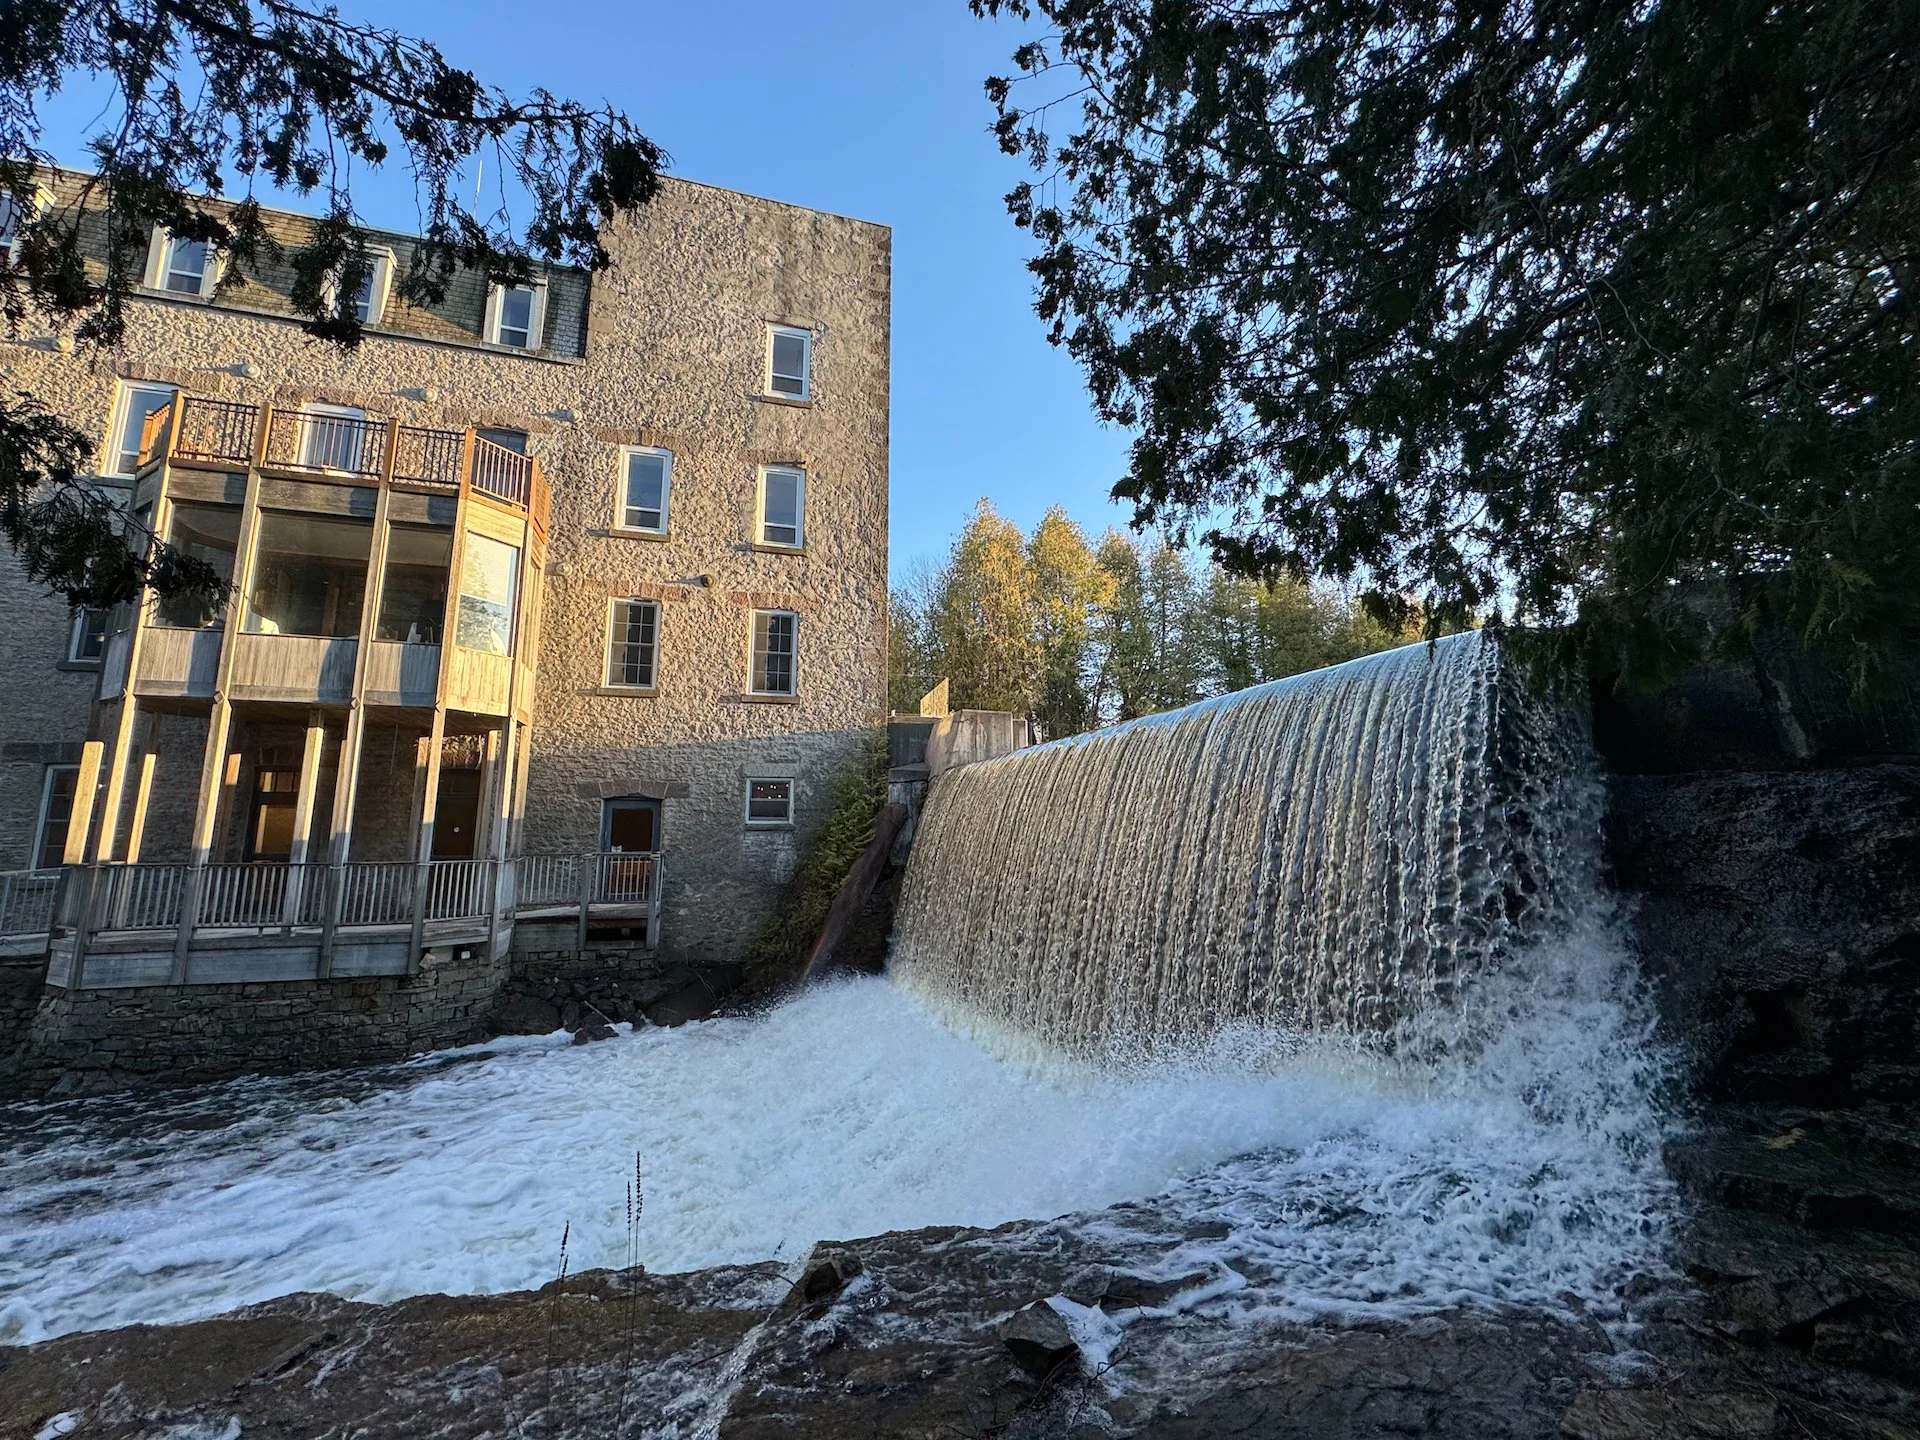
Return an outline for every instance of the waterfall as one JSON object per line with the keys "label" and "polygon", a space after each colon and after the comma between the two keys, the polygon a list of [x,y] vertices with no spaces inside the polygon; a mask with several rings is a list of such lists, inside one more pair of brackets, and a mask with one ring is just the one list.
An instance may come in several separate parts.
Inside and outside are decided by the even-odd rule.
{"label": "waterfall", "polygon": [[1390,651],[944,773],[932,784],[909,863],[894,932],[892,966],[901,981],[954,1019],[1006,1029],[1087,1058],[1179,1041],[1233,1025],[1377,1033],[1430,1006],[1529,936],[1590,876],[1591,806],[1579,803],[1585,735],[1522,683],[1498,642],[1470,633]]}

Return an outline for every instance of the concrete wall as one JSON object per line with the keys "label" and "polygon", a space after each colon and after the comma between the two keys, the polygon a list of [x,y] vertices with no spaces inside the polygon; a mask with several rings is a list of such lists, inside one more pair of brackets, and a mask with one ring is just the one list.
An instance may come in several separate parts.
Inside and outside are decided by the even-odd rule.
{"label": "concrete wall", "polygon": [[[597,277],[560,277],[584,294],[584,332],[575,346],[550,325],[548,354],[522,354],[478,343],[475,296],[458,290],[438,317],[397,311],[351,355],[308,340],[267,285],[214,301],[150,295],[130,302],[128,342],[117,353],[62,352],[63,337],[28,326],[0,347],[0,384],[29,391],[92,435],[106,436],[118,378],[150,379],[246,403],[330,400],[423,426],[496,425],[524,430],[555,491],[524,849],[574,851],[598,845],[602,797],[653,792],[664,800],[669,958],[724,959],[758,923],[822,811],[832,777],[884,710],[891,238],[886,228],[673,179],[635,223],[619,222],[607,237],[615,268]],[[9,555],[0,556],[0,603],[10,622],[0,653],[0,867],[25,865],[46,763],[75,755],[86,736],[93,675],[60,672],[68,619],[65,605],[32,589]],[[204,720],[182,713],[165,719],[145,859],[178,859],[198,772]],[[657,689],[647,696],[602,689],[608,601],[614,596],[654,596],[663,604]],[[618,446],[632,442],[674,451],[669,538],[658,540],[613,532]],[[761,606],[799,613],[799,695],[778,702],[747,697],[750,611]],[[775,554],[753,545],[757,465],[794,462],[807,468],[804,552]],[[762,397],[768,324],[804,325],[814,333],[811,398],[805,405]],[[796,779],[796,820],[790,830],[748,830],[743,813],[746,777],[771,774]],[[398,823],[369,796],[357,858],[384,856]],[[382,793],[410,796],[411,750],[388,767],[404,773]]]}

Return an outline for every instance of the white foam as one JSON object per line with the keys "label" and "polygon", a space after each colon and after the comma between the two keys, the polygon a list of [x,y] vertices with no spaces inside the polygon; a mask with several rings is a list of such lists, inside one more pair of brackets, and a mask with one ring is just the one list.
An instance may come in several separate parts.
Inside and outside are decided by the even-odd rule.
{"label": "white foam", "polygon": [[1604,997],[1553,993],[1466,1060],[1408,1068],[1307,1050],[1255,1074],[1187,1063],[1147,1067],[1125,1078],[1036,1074],[975,1047],[886,980],[859,979],[819,987],[765,1016],[649,1031],[582,1048],[549,1043],[384,1073],[246,1081],[178,1098],[74,1102],[0,1112],[0,1341],[25,1342],[66,1331],[198,1317],[301,1289],[383,1301],[413,1293],[501,1291],[539,1285],[555,1275],[562,1227],[571,1224],[571,1268],[621,1264],[625,1247],[625,1186],[638,1150],[646,1184],[640,1260],[654,1271],[799,1255],[810,1242],[934,1224],[987,1225],[1091,1209],[1172,1189],[1174,1207],[1225,1218],[1233,1233],[1167,1259],[1251,1266],[1280,1286],[1257,1304],[1418,1306],[1458,1298],[1549,1303],[1562,1291],[1604,1296],[1614,1269],[1652,1251],[1661,1203],[1656,1119],[1633,1061],[1632,1014]]}

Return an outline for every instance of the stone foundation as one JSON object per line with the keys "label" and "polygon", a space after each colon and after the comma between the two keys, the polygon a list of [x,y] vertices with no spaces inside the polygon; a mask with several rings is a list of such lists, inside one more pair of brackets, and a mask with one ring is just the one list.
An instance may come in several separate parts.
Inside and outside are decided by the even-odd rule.
{"label": "stone foundation", "polygon": [[202,1082],[245,1073],[272,1073],[398,1061],[423,1051],[477,1041],[488,1036],[487,1018],[505,980],[506,962],[477,960],[426,965],[418,975],[366,979],[45,992],[15,1056],[15,1087],[28,1093],[85,1093],[144,1083]]}
{"label": "stone foundation", "polygon": [[672,1025],[707,1017],[744,979],[745,967],[736,964],[690,965],[635,947],[590,945],[586,950],[517,948],[491,1018],[494,1033],[546,1033],[558,1028],[572,1029],[593,1019],[594,1011],[610,1021]]}

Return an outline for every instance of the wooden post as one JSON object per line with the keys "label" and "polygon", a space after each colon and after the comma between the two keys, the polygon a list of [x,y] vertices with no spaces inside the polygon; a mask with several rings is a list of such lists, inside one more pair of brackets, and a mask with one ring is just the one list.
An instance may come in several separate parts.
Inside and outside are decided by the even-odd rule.
{"label": "wooden post", "polygon": [[407,964],[408,975],[418,973],[423,942],[437,802],[444,734],[444,706],[436,708],[431,732],[427,742],[416,863],[411,932]]}
{"label": "wooden post", "polygon": [[121,698],[111,738],[111,748],[104,763],[105,786],[93,859],[101,863],[111,862],[118,839],[119,821],[124,801],[126,775],[130,765],[137,708],[130,675]]}
{"label": "wooden post", "polygon": [[104,748],[102,741],[90,740],[84,743],[62,857],[63,865],[84,864]]}
{"label": "wooden post", "polygon": [[596,888],[599,854],[595,853],[581,856],[578,891],[579,895],[579,909],[576,950],[584,954],[587,943],[589,911],[592,897]]}
{"label": "wooden post", "polygon": [[317,708],[309,711],[296,796],[294,823],[290,848],[283,923],[290,930],[297,924],[302,896],[320,765],[325,743],[325,713]]}
{"label": "wooden post", "polygon": [[150,746],[141,754],[139,776],[124,863],[131,865],[138,863],[142,846],[152,784],[157,758],[155,751]]}
{"label": "wooden post", "polygon": [[80,866],[71,871],[76,883],[78,901],[71,942],[72,946],[68,978],[69,992],[78,992],[84,985],[85,963],[90,940],[93,921],[93,904],[98,866]]}
{"label": "wooden post", "polygon": [[510,716],[502,720],[499,729],[488,731],[481,786],[480,821],[475,839],[475,856],[488,860],[492,885],[488,907],[487,961],[493,960],[499,935],[502,898],[502,846],[498,843],[506,828],[503,813],[505,794],[501,784],[510,762],[512,720]]}

